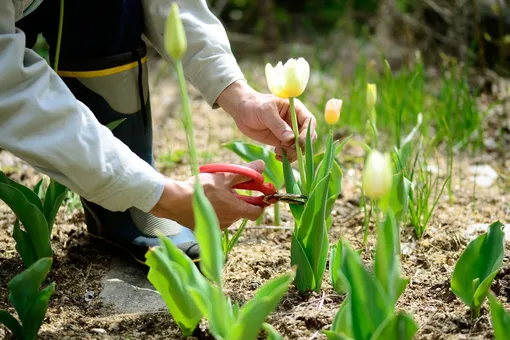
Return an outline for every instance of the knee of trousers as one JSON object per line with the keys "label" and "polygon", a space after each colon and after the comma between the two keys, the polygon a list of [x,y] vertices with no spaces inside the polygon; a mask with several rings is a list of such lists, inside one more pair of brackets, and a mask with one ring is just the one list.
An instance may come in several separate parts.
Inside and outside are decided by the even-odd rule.
{"label": "knee of trousers", "polygon": [[152,133],[151,110],[149,96],[147,59],[147,50],[145,44],[139,48],[131,52],[100,58],[66,58],[60,61],[58,73],[77,99],[89,107],[101,124],[105,125],[120,120],[124,120],[111,132],[140,157],[150,164],[154,165],[152,149]]}

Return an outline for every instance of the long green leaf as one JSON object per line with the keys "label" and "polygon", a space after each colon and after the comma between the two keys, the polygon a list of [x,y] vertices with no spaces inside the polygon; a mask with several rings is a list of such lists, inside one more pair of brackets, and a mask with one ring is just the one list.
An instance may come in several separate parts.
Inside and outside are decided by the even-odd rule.
{"label": "long green leaf", "polygon": [[42,202],[41,201],[37,194],[28,188],[14,181],[13,181],[6,176],[4,172],[0,171],[0,183],[3,183],[13,187],[21,191],[27,200],[34,205],[41,211],[43,210]]}
{"label": "long green leaf", "polygon": [[208,306],[208,313],[205,315],[209,322],[211,333],[218,339],[223,339],[227,338],[235,322],[233,319],[233,310],[231,301],[223,293],[220,287],[211,285],[207,296],[209,301]]}
{"label": "long green leaf", "polygon": [[28,314],[30,306],[37,297],[39,293],[39,288],[46,277],[51,267],[53,260],[50,256],[45,258],[41,258],[21,273],[17,275],[7,284],[10,291],[9,300],[16,310],[21,321],[25,320],[25,316]]}
{"label": "long green leaf", "polygon": [[488,296],[490,306],[491,318],[494,331],[494,335],[496,340],[506,340],[510,332],[510,313],[506,312],[502,305],[498,301],[493,293],[490,293]]}
{"label": "long green leaf", "polygon": [[55,289],[55,283],[53,282],[39,292],[35,299],[31,304],[26,313],[22,323],[24,339],[29,340],[35,340],[37,336],[40,326],[41,326],[48,307],[49,301]]}
{"label": "long green leaf", "polygon": [[218,219],[212,206],[205,195],[201,186],[196,182],[193,198],[193,207],[195,219],[195,234],[199,243],[201,256],[200,267],[203,274],[214,282],[220,287],[222,286],[222,273],[224,256],[221,244],[222,240]]}
{"label": "long green leaf", "polygon": [[[298,184],[295,179],[293,170],[285,154],[286,153],[282,153],[282,162],[285,181],[285,186],[287,193],[294,194],[301,194],[302,192]],[[303,205],[290,204],[289,207],[296,223],[300,220],[304,209]]]}
{"label": "long green leaf", "polygon": [[336,245],[333,245],[330,251],[330,258],[329,267],[330,279],[332,283],[334,291],[341,295],[346,294],[346,289],[343,282],[341,278],[341,269],[344,265],[345,257],[345,253],[343,250],[343,243],[341,238]]}
{"label": "long green leaf", "polygon": [[[487,232],[479,236],[469,243],[457,262],[452,275],[451,284],[452,291],[473,310],[476,314],[489,288],[493,278],[500,269],[503,260],[504,252],[504,239],[503,224],[498,221],[490,225]],[[476,291],[483,282],[482,291]],[[478,298],[475,301],[475,292]],[[489,278],[488,282],[485,278]]]}
{"label": "long green leaf", "polygon": [[232,151],[242,158],[245,162],[251,162],[259,159],[264,160],[266,167],[263,174],[266,180],[274,184],[276,188],[281,188],[284,184],[284,177],[282,165],[275,157],[275,153],[262,146],[251,143],[239,141],[233,141],[222,145],[226,148]]}
{"label": "long green leaf", "polygon": [[346,254],[345,266],[341,269],[349,283],[350,289],[352,324],[353,334],[355,339],[369,339],[375,333],[377,329],[387,318],[393,314],[393,305],[386,295],[381,285],[364,267],[357,253],[349,247],[347,245],[344,249]]}
{"label": "long green leaf", "polygon": [[316,286],[314,272],[312,268],[308,258],[303,247],[300,242],[296,236],[294,232],[291,237],[291,265],[296,265],[297,269],[295,281],[296,288],[300,291],[306,291],[306,290]]}
{"label": "long green leaf", "polygon": [[181,280],[186,278],[185,271],[179,272],[176,262],[171,262],[163,251],[157,248],[151,248],[146,254],[146,263],[150,268],[147,276],[152,285],[156,288],[161,295],[174,319],[181,329],[185,336],[191,335],[201,319],[202,315],[196,306],[193,300],[190,299],[186,290],[186,286]]}
{"label": "long green leaf", "polygon": [[12,332],[16,339],[24,339],[23,334],[22,328],[20,324],[12,315],[7,312],[3,310],[0,310],[0,323],[4,324],[8,329]]}
{"label": "long green leaf", "polygon": [[229,241],[227,247],[227,254],[231,252],[231,251],[237,243],[242,233],[246,227],[248,220],[246,219],[244,219],[238,229]]}
{"label": "long green leaf", "polygon": [[282,335],[270,324],[266,323],[265,322],[262,326],[263,330],[268,334],[267,339],[268,340],[282,340],[284,339]]}
{"label": "long green leaf", "polygon": [[320,290],[327,260],[327,252],[329,248],[325,212],[326,208],[328,184],[330,175],[328,174],[315,186],[306,204],[298,229],[297,237],[302,244],[311,266],[314,273],[315,281],[315,287],[310,287],[311,289]]}
{"label": "long green leaf", "polygon": [[406,285],[407,281],[400,278],[399,229],[394,215],[390,210],[386,215],[386,219],[384,223],[379,223],[377,227],[377,241],[374,268],[377,278],[389,298],[393,304],[397,301],[401,293],[402,281],[404,281]]}
{"label": "long green leaf", "polygon": [[393,315],[388,318],[377,330],[371,338],[371,340],[386,340],[390,339],[401,340],[409,340],[413,339],[414,335],[418,329],[418,328],[412,317],[402,312],[398,313],[400,314]]}
{"label": "long green leaf", "polygon": [[[352,327],[352,316],[351,311],[352,309],[349,295],[347,296],[340,307],[336,315],[332,324],[330,333],[332,333],[338,336],[343,336],[347,338],[353,338]],[[327,334],[329,339],[333,338]]]}
{"label": "long green leaf", "polygon": [[258,289],[253,298],[246,303],[241,309],[238,319],[227,339],[230,340],[243,340],[256,339],[263,323],[267,317],[276,307],[283,296],[287,291],[294,278],[294,273],[291,272],[266,282],[262,287]]}
{"label": "long green leaf", "polygon": [[61,205],[66,196],[67,188],[63,185],[53,180],[51,180],[48,188],[46,192],[43,209],[44,209],[44,213],[47,223],[49,230],[50,236],[52,231],[53,226],[56,216]]}
{"label": "long green leaf", "polygon": [[4,201],[13,211],[20,220],[28,234],[34,249],[38,258],[48,257],[52,257],[52,251],[50,243],[50,238],[45,217],[38,207],[30,202],[22,192],[14,187],[4,183],[0,183],[0,199]]}
{"label": "long green leaf", "polygon": [[37,256],[35,250],[32,245],[31,241],[27,233],[20,228],[19,219],[16,219],[13,230],[13,237],[16,242],[16,248],[26,267],[31,266],[37,260]]}
{"label": "long green leaf", "polygon": [[308,188],[307,187],[307,192],[311,192],[311,183],[313,182],[315,171],[314,163],[313,158],[313,148],[311,136],[311,125],[308,125],[305,151],[305,155],[306,177],[306,181]]}
{"label": "long green leaf", "polygon": [[116,120],[107,124],[106,123],[106,127],[112,131],[127,119],[128,118],[123,118]]}

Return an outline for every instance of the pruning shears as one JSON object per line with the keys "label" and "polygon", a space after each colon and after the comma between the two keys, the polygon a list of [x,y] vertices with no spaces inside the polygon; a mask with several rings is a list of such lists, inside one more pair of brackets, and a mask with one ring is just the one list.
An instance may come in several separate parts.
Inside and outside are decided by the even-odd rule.
{"label": "pruning shears", "polygon": [[248,181],[238,184],[233,187],[234,189],[251,190],[264,194],[259,196],[248,196],[242,195],[235,193],[237,197],[250,204],[265,207],[278,202],[282,202],[290,204],[301,205],[305,204],[308,198],[307,196],[296,194],[280,194],[272,183],[264,182],[264,176],[255,170],[241,165],[216,163],[204,165],[199,168],[200,173],[230,173],[237,174],[251,178]]}

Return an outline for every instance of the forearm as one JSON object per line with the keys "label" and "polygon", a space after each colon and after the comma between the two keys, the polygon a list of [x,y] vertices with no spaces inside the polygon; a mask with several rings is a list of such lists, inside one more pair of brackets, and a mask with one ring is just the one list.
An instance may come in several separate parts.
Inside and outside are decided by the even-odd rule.
{"label": "forearm", "polygon": [[0,9],[0,146],[26,161],[35,168],[58,181],[85,198],[112,210],[124,210],[134,205],[145,212],[151,210],[160,197],[164,187],[164,177],[133,153],[106,128],[100,124],[86,106],[77,101],[59,77],[49,67],[45,61],[32,51],[25,49],[25,38],[23,33],[14,28],[14,9],[11,1],[1,1]]}
{"label": "forearm", "polygon": [[238,80],[233,83],[223,90],[218,97],[216,102],[221,108],[235,119],[239,112],[239,108],[244,102],[253,98],[257,92],[249,85],[243,80]]}

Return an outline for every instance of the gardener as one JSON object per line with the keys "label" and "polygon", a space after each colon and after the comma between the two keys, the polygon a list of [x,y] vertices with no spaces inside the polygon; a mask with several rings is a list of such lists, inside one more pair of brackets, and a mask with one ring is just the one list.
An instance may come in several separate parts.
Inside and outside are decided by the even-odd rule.
{"label": "gardener", "polygon": [[[82,199],[89,234],[124,248],[143,261],[147,248],[158,244],[156,231],[163,232],[192,259],[198,259],[198,248],[193,232],[193,214],[192,209],[193,177],[183,182],[167,178],[154,169],[151,117],[146,59],[147,50],[142,38],[142,32],[165,59],[170,61],[164,51],[162,37],[170,0],[108,0],[66,1],[58,71],[59,78],[47,63],[31,49],[41,32],[49,44],[52,63],[55,57],[59,24],[60,0],[0,0],[0,147],[11,152],[80,195]],[[188,80],[194,85],[213,108],[221,107],[230,114],[242,132],[253,140],[274,146],[280,158],[283,149],[291,160],[295,159],[288,101],[257,92],[248,85],[232,54],[224,28],[203,1],[178,1],[188,40],[188,50],[183,62]],[[202,174],[200,181],[218,216],[222,229],[241,218],[256,219],[262,212],[261,208],[244,203],[232,194],[232,186],[247,179],[237,175]],[[303,142],[308,124],[314,129],[315,122],[310,112],[299,101],[296,108]],[[127,118],[112,134],[104,125],[121,118]],[[264,163],[256,162],[248,165],[262,173]]]}

